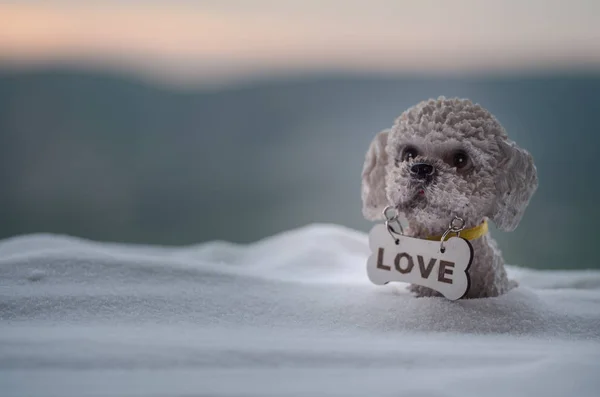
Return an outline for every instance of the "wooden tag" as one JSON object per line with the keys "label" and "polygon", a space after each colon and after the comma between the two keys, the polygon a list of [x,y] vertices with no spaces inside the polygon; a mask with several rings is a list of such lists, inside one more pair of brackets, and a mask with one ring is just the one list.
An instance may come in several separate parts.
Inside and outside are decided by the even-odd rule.
{"label": "wooden tag", "polygon": [[470,282],[467,271],[471,263],[473,255],[473,248],[467,240],[457,237],[452,237],[444,242],[445,252],[441,252],[440,241],[432,241],[399,235],[397,245],[384,224],[378,224],[371,231],[369,235],[369,245],[372,253],[367,262],[367,273],[370,280],[377,285],[383,285],[393,281],[410,283],[427,287],[439,292],[448,299],[453,300],[459,299],[467,293]]}

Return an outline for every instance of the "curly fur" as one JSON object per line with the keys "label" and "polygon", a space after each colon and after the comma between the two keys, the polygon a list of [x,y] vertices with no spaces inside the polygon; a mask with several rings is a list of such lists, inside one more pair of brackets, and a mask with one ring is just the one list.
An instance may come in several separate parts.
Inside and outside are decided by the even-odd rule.
{"label": "curly fur", "polygon": [[[530,199],[537,188],[537,172],[531,155],[509,139],[504,129],[494,116],[484,108],[465,99],[440,97],[419,103],[402,113],[391,128],[377,134],[367,152],[362,175],[363,214],[368,220],[382,220],[382,211],[388,205],[396,206],[408,220],[407,235],[418,237],[441,235],[455,215],[465,219],[467,228],[476,226],[489,217],[501,230],[512,231],[517,227]],[[467,298],[498,296],[517,285],[507,279],[502,257],[494,240],[488,235],[472,241],[474,256],[469,272],[471,283]],[[427,182],[415,179],[410,173],[410,167],[419,161],[434,166],[435,172]],[[469,165],[462,170],[452,164],[452,155],[459,150],[468,155]],[[440,295],[427,287],[411,285],[410,289],[420,296]],[[407,147],[416,148],[418,155],[412,159],[405,159],[401,156]]]}

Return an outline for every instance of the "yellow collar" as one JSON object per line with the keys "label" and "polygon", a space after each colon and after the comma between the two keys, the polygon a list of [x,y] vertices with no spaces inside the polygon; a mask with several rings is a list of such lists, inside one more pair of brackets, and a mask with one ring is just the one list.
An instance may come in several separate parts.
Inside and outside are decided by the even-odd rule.
{"label": "yellow collar", "polygon": [[[486,219],[480,224],[472,228],[466,229],[460,232],[460,237],[469,240],[474,240],[483,236],[488,232],[488,224]],[[440,241],[442,236],[431,236],[426,238],[428,240],[436,241]],[[452,232],[447,235],[446,240],[456,235],[456,233]]]}

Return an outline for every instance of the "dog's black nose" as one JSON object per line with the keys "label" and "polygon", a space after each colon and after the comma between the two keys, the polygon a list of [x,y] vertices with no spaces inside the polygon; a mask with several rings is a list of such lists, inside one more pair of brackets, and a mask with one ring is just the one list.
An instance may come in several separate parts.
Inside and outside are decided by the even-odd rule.
{"label": "dog's black nose", "polygon": [[410,171],[413,176],[422,179],[424,179],[432,175],[434,171],[434,167],[432,165],[424,163],[416,163],[411,166]]}

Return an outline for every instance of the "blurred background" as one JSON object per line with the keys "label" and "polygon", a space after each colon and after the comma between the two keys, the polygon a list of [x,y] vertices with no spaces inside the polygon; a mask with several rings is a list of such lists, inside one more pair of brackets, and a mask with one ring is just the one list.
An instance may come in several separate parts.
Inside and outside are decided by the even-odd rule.
{"label": "blurred background", "polygon": [[421,100],[442,95],[472,98],[495,114],[515,141],[534,155],[541,183],[520,226],[512,234],[493,231],[509,263],[538,268],[596,268],[600,192],[598,155],[600,103],[600,1],[509,0],[420,0],[335,0],[91,1],[76,2],[16,1],[0,5],[0,238],[35,232],[61,233],[98,240],[149,244],[180,245],[220,239],[245,243],[309,223],[335,223],[366,231],[372,226],[361,217],[360,175],[366,150],[375,133],[390,126],[402,111]]}

